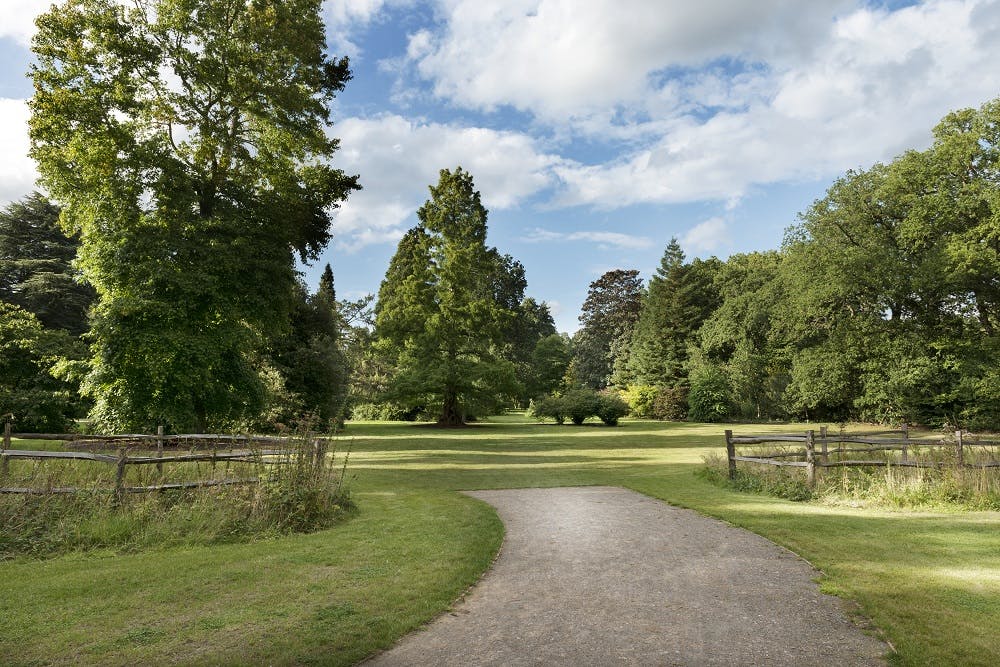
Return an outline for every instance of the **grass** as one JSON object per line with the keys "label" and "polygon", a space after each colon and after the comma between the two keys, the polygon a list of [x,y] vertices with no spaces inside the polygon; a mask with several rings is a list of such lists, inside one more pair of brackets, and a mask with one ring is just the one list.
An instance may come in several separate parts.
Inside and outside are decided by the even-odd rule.
{"label": "grass", "polygon": [[[443,611],[488,566],[500,543],[503,528],[489,506],[454,492],[459,489],[601,484],[622,486],[744,526],[792,549],[823,570],[822,588],[850,599],[883,630],[898,651],[891,660],[898,665],[1000,665],[995,629],[1000,624],[1000,514],[994,512],[913,512],[795,502],[721,488],[700,474],[703,456],[722,448],[721,426],[624,421],[621,427],[538,425],[512,415],[460,430],[439,431],[420,424],[352,423],[351,490],[360,512],[346,523],[327,531],[244,544],[178,547],[131,554],[92,551],[45,560],[16,560],[0,564],[0,662],[7,664],[261,663],[349,665]],[[753,431],[797,429],[754,425]]]}

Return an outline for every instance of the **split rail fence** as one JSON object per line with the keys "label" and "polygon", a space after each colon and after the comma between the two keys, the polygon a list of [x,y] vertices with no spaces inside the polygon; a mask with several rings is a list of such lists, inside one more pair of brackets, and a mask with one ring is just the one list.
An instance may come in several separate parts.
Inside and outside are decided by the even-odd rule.
{"label": "split rail fence", "polygon": [[[121,435],[43,434],[13,433],[7,421],[0,447],[0,494],[67,494],[95,490],[91,488],[47,485],[40,487],[6,486],[11,460],[53,461],[57,460],[88,461],[115,466],[114,486],[106,488],[120,498],[125,494],[219,486],[249,485],[261,483],[261,476],[216,479],[216,464],[234,462],[261,465],[289,463],[300,453],[287,449],[263,449],[269,445],[286,445],[289,439],[276,437],[204,434],[164,435],[162,426],[156,435],[137,434]],[[158,479],[163,476],[164,464],[210,462],[213,478],[154,484],[126,486],[126,468],[130,466],[155,466]],[[76,451],[56,451],[11,449],[11,438],[30,440],[64,441]],[[313,439],[308,454],[313,462],[319,462],[326,455],[327,442],[323,439]],[[186,453],[164,454],[171,450],[186,450]],[[231,449],[242,444],[244,449]]]}
{"label": "split rail fence", "polygon": [[[804,467],[808,486],[815,486],[817,469],[844,467],[886,467],[933,468],[952,467],[962,469],[1000,468],[1000,440],[979,438],[960,430],[946,436],[913,437],[905,424],[900,430],[881,435],[842,433],[830,433],[827,427],[821,427],[817,436],[815,429],[799,434],[736,435],[730,430],[725,430],[729,478],[736,479],[738,462],[775,466]],[[740,453],[737,447],[775,445],[775,451]],[[939,456],[923,457],[913,456],[917,452],[922,452],[924,448],[939,451]],[[872,458],[860,458],[866,455]]]}

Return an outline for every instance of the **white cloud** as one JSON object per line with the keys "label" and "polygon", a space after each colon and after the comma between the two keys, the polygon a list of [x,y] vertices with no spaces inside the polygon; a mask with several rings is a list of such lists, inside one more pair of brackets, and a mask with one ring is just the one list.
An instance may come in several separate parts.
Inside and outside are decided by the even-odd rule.
{"label": "white cloud", "polygon": [[53,4],[53,0],[5,0],[3,10],[3,20],[0,24],[0,37],[10,38],[25,46],[29,45],[36,30],[34,21],[37,16],[47,10]]}
{"label": "white cloud", "polygon": [[648,93],[650,76],[665,68],[698,66],[715,58],[734,56],[756,60],[775,55],[775,44],[780,45],[784,57],[808,52],[837,10],[852,4],[847,0],[802,3],[797,0],[765,0],[737,3],[727,0],[703,0],[695,4],[684,0],[511,0],[500,4],[477,0],[441,0],[441,10],[447,25],[432,40],[427,33],[417,33],[418,46],[411,45],[411,56],[421,74],[434,82],[436,94],[470,107],[488,109],[507,104],[551,119],[585,116],[613,105],[638,102]]}
{"label": "white cloud", "polygon": [[21,198],[34,189],[37,173],[34,161],[28,157],[29,141],[27,124],[30,113],[25,100],[9,99],[0,98],[0,154],[3,158],[0,162],[0,203],[6,203]]}
{"label": "white cloud", "polygon": [[527,242],[573,242],[580,241],[596,243],[604,247],[613,247],[631,249],[643,249],[651,246],[652,242],[649,238],[615,232],[599,231],[558,232],[541,228],[533,228],[522,239]]}
{"label": "white cloud", "polygon": [[585,205],[611,209],[637,203],[670,203],[712,200],[734,203],[757,185],[823,178],[929,144],[931,129],[948,110],[981,104],[1000,92],[1000,3],[995,0],[931,0],[892,11],[855,0],[802,3],[782,0],[749,3],[709,0],[694,4],[680,0],[520,0],[499,5],[472,0],[441,0],[442,27],[412,34],[407,55],[419,74],[433,83],[435,94],[456,105],[484,111],[509,106],[528,112],[537,124],[562,140],[582,135],[611,147],[612,158],[587,165],[564,160],[553,167],[562,184],[553,200],[556,206]]}
{"label": "white cloud", "polygon": [[729,231],[726,221],[719,217],[714,217],[700,223],[689,230],[679,241],[682,247],[691,254],[696,254],[702,252],[711,252],[729,244],[730,240]]}
{"label": "white cloud", "polygon": [[342,208],[335,213],[334,230],[340,247],[357,248],[368,243],[397,238],[401,230],[416,223],[415,211],[429,196],[427,187],[437,183],[440,170],[461,166],[472,174],[487,209],[507,209],[515,207],[555,183],[553,168],[562,162],[558,157],[541,152],[530,137],[524,134],[482,128],[413,121],[397,115],[386,115],[369,119],[351,118],[338,122],[332,131],[341,139],[341,150],[335,156],[335,164],[347,172],[360,174],[363,190],[352,194]]}

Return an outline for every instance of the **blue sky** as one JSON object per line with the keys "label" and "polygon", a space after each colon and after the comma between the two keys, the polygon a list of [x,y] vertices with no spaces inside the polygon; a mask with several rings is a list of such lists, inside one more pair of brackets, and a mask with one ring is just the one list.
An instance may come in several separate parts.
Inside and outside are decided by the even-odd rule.
{"label": "blue sky", "polygon": [[[319,265],[303,269],[313,285],[325,261],[332,263],[340,296],[355,297],[377,289],[400,234],[416,222],[415,213],[441,169],[460,165],[472,173],[490,212],[490,243],[520,260],[527,269],[529,295],[550,302],[560,329],[572,332],[589,283],[609,268],[636,268],[648,279],[670,238],[677,235],[689,257],[778,248],[785,228],[842,173],[930,144],[932,127],[948,111],[982,104],[1000,93],[1000,0],[928,0],[924,2],[868,2],[857,0],[520,0],[349,0],[324,3],[331,52],[350,55],[354,77],[336,103],[332,131],[343,143],[334,163],[361,178],[363,186],[335,215],[335,238]],[[27,156],[25,99],[32,93],[25,77],[34,18],[50,0],[4,0],[4,21],[0,29],[0,204],[21,198],[33,188],[34,167]]]}

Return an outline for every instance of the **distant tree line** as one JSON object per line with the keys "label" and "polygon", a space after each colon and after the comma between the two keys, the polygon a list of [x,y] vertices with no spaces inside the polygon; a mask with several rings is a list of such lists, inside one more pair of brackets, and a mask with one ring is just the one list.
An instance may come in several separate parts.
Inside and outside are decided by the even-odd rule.
{"label": "distant tree line", "polygon": [[789,228],[781,250],[734,255],[724,262],[717,259],[687,261],[675,239],[668,245],[657,273],[643,290],[635,272],[611,271],[592,284],[574,343],[573,367],[580,382],[595,389],[613,386],[626,396],[635,415],[673,419],[799,419],[897,421],[996,428],[1000,426],[1000,99],[979,108],[952,112],[935,128],[933,145],[925,151],[910,151],[889,163],[846,173]]}

